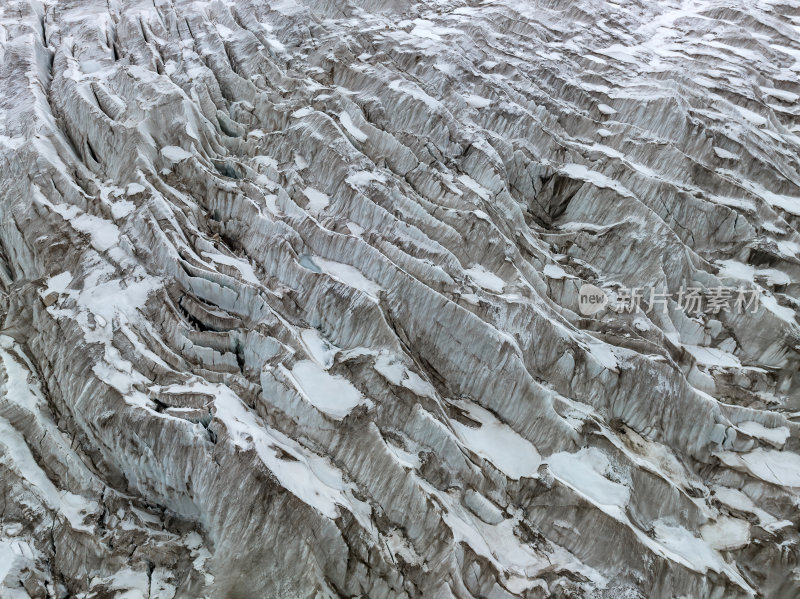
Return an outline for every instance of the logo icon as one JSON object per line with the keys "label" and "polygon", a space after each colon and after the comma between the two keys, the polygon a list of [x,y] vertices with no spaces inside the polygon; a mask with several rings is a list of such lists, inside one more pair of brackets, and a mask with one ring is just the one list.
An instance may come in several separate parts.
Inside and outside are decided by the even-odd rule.
{"label": "logo icon", "polygon": [[579,310],[583,315],[588,316],[595,314],[602,310],[608,304],[608,297],[602,289],[590,284],[583,284],[579,291]]}

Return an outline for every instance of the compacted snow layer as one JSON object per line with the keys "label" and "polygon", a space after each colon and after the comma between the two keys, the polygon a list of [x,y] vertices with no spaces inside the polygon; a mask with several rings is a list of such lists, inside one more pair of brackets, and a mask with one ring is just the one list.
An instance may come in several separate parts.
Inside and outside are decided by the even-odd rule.
{"label": "compacted snow layer", "polygon": [[[797,597],[800,381],[800,172],[800,5],[795,0],[533,1],[238,0],[201,2],[9,0],[0,5],[0,504],[0,595],[12,597],[293,598]],[[675,301],[683,289],[744,288],[759,298],[747,311],[689,312]],[[671,296],[645,313],[614,310],[629,288]],[[607,294],[609,302],[589,316],[579,312],[579,290],[587,283]]]}

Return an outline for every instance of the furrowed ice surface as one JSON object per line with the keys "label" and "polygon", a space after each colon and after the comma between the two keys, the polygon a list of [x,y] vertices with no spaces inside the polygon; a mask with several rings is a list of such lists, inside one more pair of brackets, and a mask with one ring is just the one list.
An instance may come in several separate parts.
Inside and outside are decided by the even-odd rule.
{"label": "furrowed ice surface", "polygon": [[[0,6],[0,251],[0,596],[19,598],[493,598],[797,597],[800,593],[800,323],[800,3],[727,1],[472,1],[284,0],[73,2],[9,0]],[[759,299],[747,309],[690,314],[674,301],[682,288],[751,290]],[[624,289],[634,287],[671,294],[664,307],[637,314],[612,310]],[[579,311],[579,289],[594,284],[612,300],[589,317]]]}

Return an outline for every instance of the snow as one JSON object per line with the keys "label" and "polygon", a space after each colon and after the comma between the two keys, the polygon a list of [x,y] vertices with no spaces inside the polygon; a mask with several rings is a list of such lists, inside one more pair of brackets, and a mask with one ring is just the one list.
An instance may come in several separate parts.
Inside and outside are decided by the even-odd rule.
{"label": "snow", "polygon": [[[527,589],[539,586],[540,582],[533,573],[539,572],[552,567],[551,562],[540,555],[530,544],[521,542],[514,530],[521,516],[506,519],[495,525],[485,523],[462,505],[457,493],[439,491],[422,478],[416,477],[417,484],[442,507],[442,517],[451,530],[455,542],[468,544],[472,551],[486,559],[493,567],[505,577],[504,586],[521,597]],[[603,585],[603,578],[595,571],[585,567],[580,571],[598,584]],[[558,563],[569,563],[570,568],[582,566],[567,558],[568,553],[564,552],[556,554]],[[559,550],[556,545],[554,553]]]}
{"label": "snow", "polygon": [[103,252],[115,246],[119,243],[119,231],[118,227],[109,221],[89,214],[81,214],[71,219],[72,226],[77,230],[89,234],[91,238],[92,244],[98,251]]}
{"label": "snow", "polygon": [[314,109],[309,106],[296,110],[291,115],[292,119],[293,118],[299,119],[307,116],[313,113]]}
{"label": "snow", "polygon": [[766,188],[758,182],[749,181],[741,181],[741,184],[750,191],[760,197],[771,206],[778,208],[796,216],[800,216],[800,197],[794,196],[789,196],[776,193]]}
{"label": "snow", "polygon": [[792,282],[791,276],[784,271],[774,268],[767,268],[757,269],[751,265],[742,263],[735,260],[724,260],[717,262],[720,266],[718,276],[722,278],[735,278],[753,283],[757,277],[768,285],[786,285]]}
{"label": "snow", "polygon": [[763,126],[767,124],[767,119],[756,113],[750,110],[740,106],[734,104],[734,108],[738,111],[741,116],[751,123],[756,126]]}
{"label": "snow", "polygon": [[779,305],[776,298],[771,295],[762,295],[760,298],[760,302],[763,307],[774,314],[775,316],[788,323],[795,324],[795,310],[789,307]]}
{"label": "snow", "polygon": [[432,385],[423,379],[416,373],[410,370],[406,367],[398,356],[385,352],[381,352],[378,356],[375,362],[375,370],[378,372],[391,383],[397,386],[402,386],[421,397],[436,398],[436,392]]}
{"label": "snow", "polygon": [[618,370],[618,361],[611,345],[604,343],[591,343],[583,347],[588,350],[592,358],[606,369],[614,371]]}
{"label": "snow", "polygon": [[604,103],[602,103],[598,105],[598,109],[602,114],[607,115],[612,115],[617,114],[617,112],[614,108]]}
{"label": "snow", "polygon": [[121,200],[114,202],[111,208],[113,218],[117,220],[121,219],[129,215],[135,208],[135,204],[128,200]]}
{"label": "snow", "polygon": [[145,406],[147,401],[143,394],[132,388],[137,383],[144,383],[148,380],[133,368],[132,364],[121,357],[119,352],[111,343],[113,332],[110,327],[93,326],[89,319],[89,314],[93,315],[96,323],[117,323],[121,326],[132,320],[137,318],[139,308],[146,302],[148,297],[159,285],[159,280],[148,277],[142,277],[143,273],[136,271],[129,274],[124,283],[121,279],[103,280],[106,274],[103,269],[97,268],[84,281],[84,288],[80,291],[66,289],[65,294],[77,303],[77,308],[61,308],[56,303],[47,309],[56,317],[64,316],[76,320],[83,330],[84,340],[88,343],[101,343],[104,348],[103,358],[95,363],[92,370],[100,379],[113,387],[126,397],[126,401]]}
{"label": "snow", "polygon": [[307,187],[302,191],[309,201],[308,206],[309,211],[313,213],[318,213],[320,212],[329,205],[329,196],[311,187]]}
{"label": "snow", "polygon": [[711,148],[717,156],[722,159],[738,159],[739,157],[738,155],[724,149],[715,146]]}
{"label": "snow", "polygon": [[773,97],[788,103],[795,103],[800,99],[800,95],[795,93],[770,87],[763,87],[759,87],[765,95]]}
{"label": "snow", "polygon": [[728,467],[747,472],[753,476],[764,481],[779,485],[793,487],[800,487],[800,455],[792,452],[758,448],[747,453],[736,453],[728,451],[714,453]]}
{"label": "snow", "polygon": [[476,283],[483,288],[496,293],[502,293],[505,286],[505,282],[502,279],[479,264],[476,264],[465,270],[465,273]]}
{"label": "snow", "polygon": [[588,447],[574,453],[562,452],[554,454],[545,460],[554,476],[573,489],[579,494],[605,511],[609,511],[613,514],[622,514],[630,499],[630,489],[624,484],[612,480],[607,476],[611,470],[611,465],[607,454],[598,448]]}
{"label": "snow", "polygon": [[[281,485],[294,495],[329,518],[338,518],[337,505],[347,506],[348,501],[342,492],[344,486],[341,474],[330,466],[320,457],[307,455],[299,446],[281,433],[266,426],[255,414],[250,411],[232,391],[220,386],[218,396],[215,400],[216,417],[224,423],[235,444],[245,450],[254,449],[261,460],[275,475]],[[287,460],[279,457],[279,450],[291,455],[295,460]]]}
{"label": "snow", "polygon": [[368,135],[358,128],[353,122],[350,116],[347,112],[343,111],[339,114],[339,119],[346,131],[355,139],[360,142],[364,142],[368,139]]}
{"label": "snow", "polygon": [[477,427],[467,426],[454,419],[452,423],[455,430],[466,447],[489,461],[510,478],[516,480],[522,477],[535,478],[542,459],[534,446],[506,424],[499,421],[491,412],[471,402],[461,401],[454,404],[466,410],[470,418],[481,424]]}
{"label": "snow", "polygon": [[751,421],[746,421],[738,424],[737,428],[748,435],[765,441],[776,447],[782,447],[786,442],[790,435],[790,431],[788,427],[782,426],[774,428],[768,428],[759,423]]}
{"label": "snow", "polygon": [[350,265],[318,257],[314,257],[314,262],[319,265],[322,271],[326,273],[335,279],[351,287],[358,289],[377,301],[378,294],[382,290],[381,286],[366,277],[357,269]]}
{"label": "snow", "polygon": [[331,375],[315,362],[308,360],[303,360],[296,363],[289,373],[293,382],[304,398],[321,411],[335,419],[340,420],[349,414],[358,405],[369,403],[360,392],[346,379],[337,375]]}
{"label": "snow", "polygon": [[489,106],[492,104],[492,100],[473,94],[465,96],[465,101],[471,106],[475,108],[484,108]]}
{"label": "snow", "polygon": [[418,455],[403,449],[399,447],[389,440],[385,440],[387,446],[391,453],[402,466],[413,469],[419,468],[421,465],[421,461]]}
{"label": "snow", "polygon": [[48,279],[46,287],[42,294],[43,296],[47,296],[50,292],[63,293],[71,282],[73,278],[70,271],[65,271]]}
{"label": "snow", "polygon": [[[4,452],[11,462],[5,464],[18,473],[20,477],[26,481],[47,507],[63,515],[72,529],[89,533],[94,533],[94,527],[84,524],[84,520],[88,514],[96,511],[98,504],[81,496],[65,491],[58,490],[36,461],[22,435],[4,418],[0,418],[0,445],[6,448]],[[13,360],[6,351],[0,352],[5,366]],[[18,381],[14,383],[27,387],[27,381]],[[13,374],[7,370],[9,377]]]}
{"label": "snow", "polygon": [[385,183],[385,178],[381,174],[369,171],[357,171],[352,173],[346,178],[346,182],[352,186],[357,188],[360,187],[366,187],[373,181],[377,181],[381,183]]}
{"label": "snow", "polygon": [[745,546],[750,540],[750,525],[747,521],[736,518],[724,516],[720,516],[716,522],[703,525],[701,528],[701,535],[704,541],[714,548],[720,550],[732,550]]}
{"label": "snow", "polygon": [[441,103],[426,93],[415,84],[404,79],[396,79],[389,83],[389,89],[407,94],[416,100],[423,102],[429,109],[436,111],[441,110]]}
{"label": "snow", "polygon": [[791,241],[787,240],[779,240],[777,243],[778,249],[785,255],[793,258],[797,257],[800,253],[800,245],[796,242]]}
{"label": "snow", "polygon": [[653,530],[657,541],[665,548],[677,556],[681,557],[686,565],[696,571],[704,572],[710,569],[716,572],[720,572],[730,568],[722,559],[703,539],[696,537],[683,527],[660,519],[655,523]]}
{"label": "snow", "polygon": [[284,44],[277,39],[276,38],[267,36],[266,39],[267,42],[270,47],[277,52],[282,53],[286,52],[286,48]]}
{"label": "snow", "polygon": [[546,264],[543,270],[544,275],[550,279],[559,280],[572,278],[576,278],[569,274],[560,266],[556,264]]}
{"label": "snow", "polygon": [[762,277],[765,283],[770,286],[788,285],[792,284],[792,277],[787,273],[775,268],[766,268],[762,269],[758,269],[755,273],[757,276]]}
{"label": "snow", "polygon": [[736,510],[754,514],[757,516],[761,525],[773,524],[777,520],[766,511],[756,506],[752,499],[740,490],[720,486],[714,488],[714,497],[722,503]]}
{"label": "snow", "polygon": [[457,178],[463,184],[469,189],[477,194],[481,199],[485,200],[489,200],[491,197],[491,193],[484,187],[467,175],[462,175]]}
{"label": "snow", "polygon": [[708,366],[714,366],[726,368],[734,368],[741,367],[741,363],[735,355],[717,348],[683,344],[682,347],[700,364]]}
{"label": "snow", "polygon": [[755,269],[753,266],[745,264],[735,260],[721,260],[717,262],[720,266],[718,274],[719,278],[732,278],[750,282],[754,282]]}
{"label": "snow", "polygon": [[633,197],[632,192],[626,188],[619,182],[601,173],[592,170],[583,165],[574,163],[564,164],[561,170],[568,177],[585,181],[590,183],[600,188],[609,188],[626,197]]}
{"label": "snow", "polygon": [[103,252],[119,244],[119,229],[114,223],[90,214],[84,213],[74,205],[52,204],[48,203],[52,210],[64,218],[75,230],[89,235],[93,246],[98,252]]}
{"label": "snow", "polygon": [[161,152],[164,157],[173,162],[179,162],[188,158],[193,157],[191,153],[177,146],[167,146],[162,148]]}
{"label": "snow", "polygon": [[331,367],[338,349],[322,337],[321,333],[315,329],[303,329],[300,333],[303,344],[308,353],[312,358],[315,361],[326,370]]}
{"label": "snow", "polygon": [[352,234],[356,236],[360,236],[364,233],[365,229],[356,223],[352,222],[347,222],[346,226]]}
{"label": "snow", "polygon": [[458,30],[449,28],[441,27],[426,19],[415,19],[413,22],[415,26],[409,33],[411,35],[436,41],[442,41],[444,35],[453,34],[460,34]]}
{"label": "snow", "polygon": [[203,257],[207,258],[216,263],[231,266],[238,270],[244,280],[255,285],[259,285],[260,283],[251,264],[245,260],[221,254],[203,251],[201,253]]}

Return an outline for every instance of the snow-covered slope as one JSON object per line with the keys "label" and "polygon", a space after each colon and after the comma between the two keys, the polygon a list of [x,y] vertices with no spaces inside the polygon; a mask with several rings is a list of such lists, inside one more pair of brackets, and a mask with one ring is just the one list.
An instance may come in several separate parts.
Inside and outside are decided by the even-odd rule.
{"label": "snow-covered slope", "polygon": [[[529,0],[391,2],[384,0],[66,1],[6,0],[0,7],[0,314],[0,594],[4,597],[298,598],[795,597],[800,593],[798,558],[800,290],[800,4],[795,0]],[[628,287],[677,296],[687,288],[756,290],[760,302],[754,310],[693,315],[672,299],[662,309],[620,314],[612,308]],[[605,308],[588,316],[579,309],[579,289],[590,283],[612,298]]]}

